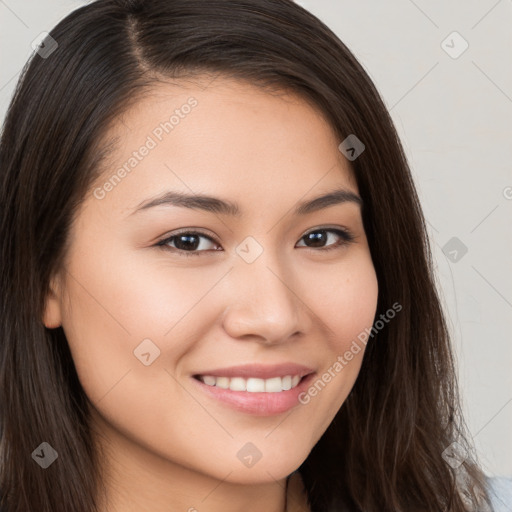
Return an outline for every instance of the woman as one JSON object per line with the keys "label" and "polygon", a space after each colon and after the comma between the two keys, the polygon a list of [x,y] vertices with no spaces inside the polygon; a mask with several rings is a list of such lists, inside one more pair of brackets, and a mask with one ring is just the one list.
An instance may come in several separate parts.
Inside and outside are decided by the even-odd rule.
{"label": "woman", "polygon": [[253,511],[438,511],[490,510],[485,479],[465,438],[447,329],[435,286],[425,224],[406,159],[392,122],[371,80],[344,44],[315,17],[289,0],[99,0],[74,11],[57,25],[25,69],[9,109],[0,146],[2,234],[1,473],[2,505],[9,511]]}

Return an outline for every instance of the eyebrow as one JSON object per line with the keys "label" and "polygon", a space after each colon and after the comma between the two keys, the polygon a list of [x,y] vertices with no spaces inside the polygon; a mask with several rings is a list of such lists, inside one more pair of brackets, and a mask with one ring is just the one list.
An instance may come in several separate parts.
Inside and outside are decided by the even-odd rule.
{"label": "eyebrow", "polygon": [[[157,206],[166,205],[186,208],[235,217],[240,217],[242,214],[239,205],[235,202],[227,201],[216,197],[200,194],[191,194],[174,191],[168,191],[158,196],[141,202],[130,214],[131,215]],[[324,195],[308,200],[299,203],[294,210],[294,214],[299,216],[309,214],[334,205],[350,202],[357,203],[361,208],[363,205],[362,197],[346,189],[336,189]]]}

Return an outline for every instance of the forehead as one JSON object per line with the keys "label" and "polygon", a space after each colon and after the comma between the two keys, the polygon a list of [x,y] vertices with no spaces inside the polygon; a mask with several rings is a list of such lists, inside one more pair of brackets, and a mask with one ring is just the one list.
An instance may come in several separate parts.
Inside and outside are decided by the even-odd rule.
{"label": "forehead", "polygon": [[[298,199],[314,187],[325,189],[339,185],[349,185],[352,190],[358,190],[349,164],[338,149],[339,142],[333,129],[319,110],[310,102],[291,92],[282,90],[269,92],[247,82],[224,77],[157,83],[120,116],[106,134],[105,140],[116,140],[113,150],[104,163],[101,176],[94,185],[101,186],[109,181],[113,183],[108,199],[122,198],[125,209],[140,203],[146,195],[170,189],[192,192],[222,192],[222,196],[243,199],[244,192],[254,198],[255,192],[264,190],[268,198],[285,194]],[[122,174],[121,180],[116,178],[116,174]]]}

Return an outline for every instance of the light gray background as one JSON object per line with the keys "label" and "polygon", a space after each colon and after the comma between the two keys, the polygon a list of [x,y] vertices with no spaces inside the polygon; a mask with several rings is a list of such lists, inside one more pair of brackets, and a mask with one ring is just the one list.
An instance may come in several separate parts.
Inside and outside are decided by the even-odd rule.
{"label": "light gray background", "polygon": [[[480,462],[488,476],[512,476],[512,349],[510,344],[512,325],[511,219],[512,215],[512,0],[453,0],[449,2],[420,0],[297,0],[300,4],[324,21],[354,53],[374,81],[391,113],[406,150],[428,222],[443,300],[448,314],[459,366],[459,375],[468,427],[473,437]],[[0,0],[0,115],[3,119],[21,68],[32,52],[31,43],[41,32],[48,31],[73,9],[85,3],[75,0]],[[442,249],[454,236],[469,249],[462,257],[460,251],[455,255],[450,248]],[[458,32],[469,46],[459,57],[453,58],[445,50],[458,54],[465,43],[450,34]]]}

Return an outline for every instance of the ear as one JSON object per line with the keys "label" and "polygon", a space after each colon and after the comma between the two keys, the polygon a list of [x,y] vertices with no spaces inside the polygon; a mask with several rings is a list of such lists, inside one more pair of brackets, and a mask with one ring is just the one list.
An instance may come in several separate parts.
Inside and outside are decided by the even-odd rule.
{"label": "ear", "polygon": [[50,289],[45,300],[45,306],[43,316],[43,324],[49,329],[57,328],[62,324],[61,309],[61,289],[58,278],[52,278],[50,285]]}

